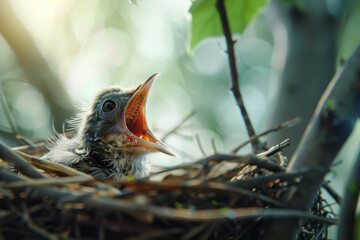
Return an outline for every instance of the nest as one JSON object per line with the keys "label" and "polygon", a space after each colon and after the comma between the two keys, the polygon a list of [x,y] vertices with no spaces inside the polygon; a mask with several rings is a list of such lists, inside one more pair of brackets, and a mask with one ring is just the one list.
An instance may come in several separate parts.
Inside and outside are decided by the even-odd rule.
{"label": "nest", "polygon": [[193,162],[176,167],[160,170],[142,179],[130,179],[126,181],[114,182],[110,180],[102,181],[68,167],[44,161],[34,156],[46,150],[43,142],[36,145],[28,145],[12,149],[1,145],[0,176],[0,238],[7,239],[264,239],[263,230],[267,223],[286,216],[306,220],[298,239],[327,239],[327,230],[329,225],[336,223],[331,206],[323,199],[319,193],[310,213],[286,209],[286,203],[299,182],[307,172],[292,174],[285,173],[286,158],[280,152],[280,145],[258,155],[241,156],[233,154],[222,154],[216,153]]}

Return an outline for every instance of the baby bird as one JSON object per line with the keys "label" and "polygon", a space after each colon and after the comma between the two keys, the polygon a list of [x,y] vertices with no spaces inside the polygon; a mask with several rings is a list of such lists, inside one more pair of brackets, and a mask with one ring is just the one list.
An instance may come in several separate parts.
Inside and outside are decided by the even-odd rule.
{"label": "baby bird", "polygon": [[114,87],[103,90],[96,96],[89,111],[82,115],[73,123],[76,133],[72,138],[68,138],[63,135],[58,135],[49,148],[49,152],[42,157],[42,159],[63,164],[92,175],[99,179],[111,178],[115,180],[121,180],[131,175],[137,178],[148,175],[149,171],[146,163],[145,154],[157,151],[170,155],[175,156],[176,154],[172,149],[154,136],[147,125],[145,113],[145,107],[148,94],[151,87],[158,74],[154,73],[142,84],[132,91],[126,91],[118,87]]}

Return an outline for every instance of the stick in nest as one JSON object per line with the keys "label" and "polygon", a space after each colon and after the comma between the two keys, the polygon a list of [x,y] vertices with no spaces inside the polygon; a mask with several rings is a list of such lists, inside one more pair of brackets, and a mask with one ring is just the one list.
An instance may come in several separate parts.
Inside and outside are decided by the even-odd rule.
{"label": "stick in nest", "polygon": [[8,162],[23,174],[29,177],[38,178],[44,178],[46,177],[34,168],[34,167],[21,157],[15,154],[14,152],[1,142],[0,143],[0,158],[7,162]]}

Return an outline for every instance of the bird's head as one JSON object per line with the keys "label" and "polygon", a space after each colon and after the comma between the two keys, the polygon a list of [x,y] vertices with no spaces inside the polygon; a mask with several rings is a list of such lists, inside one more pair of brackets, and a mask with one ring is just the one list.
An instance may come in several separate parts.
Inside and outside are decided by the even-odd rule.
{"label": "bird's head", "polygon": [[146,102],[149,91],[158,74],[154,73],[143,83],[134,90],[130,91],[125,91],[120,88],[116,87],[106,89],[99,93],[92,104],[91,110],[83,121],[80,133],[86,147],[101,144],[116,146],[117,150],[121,150],[138,154],[143,154],[158,151],[175,156],[176,154],[173,150],[156,137],[149,129],[146,119]]}

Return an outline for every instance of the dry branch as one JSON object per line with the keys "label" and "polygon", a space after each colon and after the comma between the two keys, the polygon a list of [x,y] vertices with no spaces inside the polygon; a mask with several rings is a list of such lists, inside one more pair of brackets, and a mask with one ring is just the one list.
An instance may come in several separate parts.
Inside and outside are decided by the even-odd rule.
{"label": "dry branch", "polygon": [[148,179],[156,175],[157,175],[172,171],[186,168],[193,167],[199,164],[202,165],[206,164],[211,161],[217,162],[228,161],[252,165],[255,165],[259,167],[265,168],[271,171],[278,172],[285,171],[284,167],[277,164],[269,159],[256,156],[257,155],[252,155],[242,156],[226,154],[215,154],[208,156],[187,164],[184,164],[169,168],[162,170],[158,172],[151,173],[150,175],[140,179],[138,180]]}
{"label": "dry branch", "polygon": [[[325,89],[335,72],[337,50],[339,27],[339,19],[333,15],[329,15],[329,10],[326,0],[305,0],[299,1],[303,7],[301,7],[297,4],[291,4],[287,3],[282,0],[269,1],[269,6],[265,12],[266,21],[271,29],[274,42],[274,48],[272,58],[280,60],[272,62],[276,64],[275,68],[280,70],[279,75],[281,84],[277,90],[278,93],[272,109],[269,113],[268,119],[269,127],[277,125],[278,123],[296,116],[301,117],[303,124],[285,131],[274,134],[268,136],[267,141],[276,143],[286,138],[291,138],[292,145],[287,149],[286,154],[291,157],[299,143],[306,126],[310,120],[319,98]],[[344,4],[338,4],[338,11],[344,13],[347,11],[340,11]],[[340,1],[343,3],[347,1]]]}
{"label": "dry branch", "polygon": [[[239,107],[246,126],[247,131],[250,138],[255,134],[255,132],[244,104],[241,93],[239,87],[239,79],[236,64],[235,54],[234,47],[235,42],[232,38],[232,34],[228,20],[226,9],[224,2],[224,0],[217,0],[216,5],[219,13],[224,34],[226,40],[227,48],[227,53],[229,61],[230,72],[231,80],[231,90],[235,98],[236,102]],[[251,142],[254,152],[257,150],[258,140],[257,138],[253,138]]]}
{"label": "dry branch", "polygon": [[2,143],[0,141],[0,159],[4,159],[3,160],[8,162],[12,165],[23,174],[29,177],[38,178],[43,178],[46,176],[44,176],[39,172],[31,165],[26,161],[24,159],[17,155],[13,152],[6,146]]}
{"label": "dry branch", "polygon": [[[356,120],[360,115],[360,90],[358,86],[360,67],[360,46],[358,46],[346,63],[336,74],[329,84],[321,98],[316,108],[313,116],[291,161],[287,170],[289,172],[295,173],[302,170],[312,168],[321,170],[318,175],[310,177],[305,177],[299,185],[299,188],[292,197],[289,206],[295,209],[307,211],[311,206],[313,201],[323,182],[324,177],[330,168],[332,163],[353,129]],[[267,234],[275,239],[293,239],[299,231],[303,222],[295,221],[283,221],[281,222],[274,222],[267,227]],[[279,230],[282,229],[280,235]]]}
{"label": "dry branch", "polygon": [[229,183],[229,185],[236,186],[243,188],[249,189],[258,188],[262,186],[265,186],[272,182],[277,181],[298,182],[305,176],[309,175],[310,176],[317,174],[318,174],[318,170],[303,170],[305,171],[300,171],[296,173],[290,173],[280,172],[265,176],[259,176],[255,178],[243,179],[234,181]]}
{"label": "dry branch", "polygon": [[293,219],[291,218],[300,219],[310,219],[318,221],[332,225],[339,222],[335,219],[331,219],[323,217],[313,215],[309,213],[296,210],[286,209],[272,209],[252,208],[238,209],[204,210],[191,211],[187,210],[179,209],[159,208],[154,206],[147,209],[151,212],[157,215],[171,219],[190,221],[208,222],[217,221],[223,221],[229,219],[251,219],[260,217],[261,218],[284,219]]}
{"label": "dry branch", "polygon": [[48,150],[46,146],[45,142],[38,142],[40,143],[35,143],[23,145],[11,148],[13,149],[11,150],[18,151],[29,154],[34,155],[42,154],[46,152]]}
{"label": "dry branch", "polygon": [[357,227],[356,218],[356,213],[358,202],[360,191],[360,175],[359,177],[360,169],[360,153],[359,153],[354,167],[348,180],[345,189],[345,196],[343,206],[341,210],[340,222],[338,232],[338,239],[355,239],[356,233],[359,231]]}

